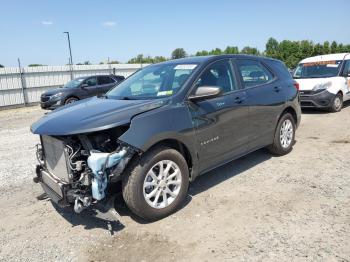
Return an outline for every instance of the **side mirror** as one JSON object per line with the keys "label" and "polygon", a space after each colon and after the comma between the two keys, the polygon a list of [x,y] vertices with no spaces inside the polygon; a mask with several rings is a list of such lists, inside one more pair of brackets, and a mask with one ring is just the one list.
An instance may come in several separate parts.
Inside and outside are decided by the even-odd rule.
{"label": "side mirror", "polygon": [[189,96],[189,100],[194,101],[203,100],[212,98],[216,97],[221,94],[222,90],[220,87],[214,86],[200,86],[202,87],[198,87],[195,93],[195,94]]}
{"label": "side mirror", "polygon": [[82,90],[83,89],[84,89],[88,87],[88,84],[84,83],[81,85]]}

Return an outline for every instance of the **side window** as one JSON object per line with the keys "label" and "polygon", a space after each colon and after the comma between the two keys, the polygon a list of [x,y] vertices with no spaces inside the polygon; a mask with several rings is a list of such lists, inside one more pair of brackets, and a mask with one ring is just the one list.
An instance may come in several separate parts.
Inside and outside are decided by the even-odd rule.
{"label": "side window", "polygon": [[345,63],[343,73],[344,77],[345,76],[349,73],[350,73],[350,60],[346,60]]}
{"label": "side window", "polygon": [[224,93],[225,93],[238,89],[237,86],[234,76],[232,73],[230,64],[228,60],[223,60],[214,63],[211,65],[206,69],[205,70],[197,81],[196,84],[197,87],[206,86],[217,86],[221,88],[223,92]]}
{"label": "side window", "polygon": [[243,80],[244,86],[246,88],[261,85],[270,81],[274,78],[271,72],[263,65],[260,62],[252,60],[237,60],[237,64],[238,68]]}
{"label": "side window", "polygon": [[91,77],[93,78],[90,78],[86,80],[85,79],[85,83],[89,86],[96,86],[97,82],[97,81],[96,77]]}
{"label": "side window", "polygon": [[114,83],[115,81],[111,78],[107,76],[102,76],[98,77],[98,79],[99,85],[102,85]]}

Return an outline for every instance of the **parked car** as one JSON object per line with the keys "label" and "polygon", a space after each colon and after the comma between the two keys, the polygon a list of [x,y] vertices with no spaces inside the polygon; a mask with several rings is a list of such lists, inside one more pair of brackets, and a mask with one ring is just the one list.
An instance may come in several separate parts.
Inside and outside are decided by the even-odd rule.
{"label": "parked car", "polygon": [[46,109],[52,110],[63,105],[75,102],[82,99],[98,95],[104,94],[117,84],[126,79],[122,76],[110,75],[99,75],[97,76],[92,76],[80,77],[70,81],[62,87],[44,92],[41,96],[41,108]]}
{"label": "parked car", "polygon": [[294,78],[299,84],[301,104],[301,107],[306,108],[320,108],[327,109],[332,112],[337,112],[341,110],[343,106],[343,102],[350,99],[350,53],[341,53],[339,54],[335,54],[323,55],[307,58],[300,62],[294,73]]}
{"label": "parked car", "polygon": [[147,220],[155,220],[167,216],[176,210],[185,199],[190,181],[194,181],[197,176],[258,149],[266,147],[274,154],[283,155],[290,152],[294,144],[295,132],[300,122],[300,109],[298,91],[295,82],[282,62],[277,60],[262,57],[239,55],[222,55],[218,56],[197,57],[174,60],[148,66],[134,74],[110,91],[104,97],[87,99],[56,110],[42,118],[31,126],[31,132],[40,135],[41,143],[38,147],[37,155],[39,160],[34,181],[39,182],[52,200],[62,206],[74,205],[74,210],[79,213],[85,208],[108,197],[115,183],[121,182],[124,200],[132,212]]}

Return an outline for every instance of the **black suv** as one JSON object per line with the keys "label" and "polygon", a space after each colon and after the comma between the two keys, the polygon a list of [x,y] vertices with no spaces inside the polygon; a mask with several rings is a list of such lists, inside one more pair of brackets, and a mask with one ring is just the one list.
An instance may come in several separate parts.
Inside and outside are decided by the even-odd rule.
{"label": "black suv", "polygon": [[166,216],[175,211],[185,199],[190,181],[194,181],[197,176],[255,150],[266,147],[274,154],[281,155],[289,153],[294,145],[295,133],[300,121],[300,108],[297,86],[284,64],[280,61],[263,57],[236,55],[197,57],[169,61],[148,66],[134,74],[103,96],[84,100],[53,111],[31,126],[32,132],[40,135],[41,143],[38,147],[37,156],[39,160],[34,181],[39,182],[52,200],[62,206],[74,205],[74,211],[79,212],[91,205],[107,200],[117,183],[121,183],[124,200],[132,212],[146,220],[155,220]]}
{"label": "black suv", "polygon": [[98,95],[102,95],[109,91],[113,87],[125,79],[123,76],[107,75],[99,75],[97,76],[79,77],[69,82],[62,87],[57,89],[49,90],[45,92],[41,95],[41,108],[46,109],[52,110],[60,106],[75,102],[82,99]]}

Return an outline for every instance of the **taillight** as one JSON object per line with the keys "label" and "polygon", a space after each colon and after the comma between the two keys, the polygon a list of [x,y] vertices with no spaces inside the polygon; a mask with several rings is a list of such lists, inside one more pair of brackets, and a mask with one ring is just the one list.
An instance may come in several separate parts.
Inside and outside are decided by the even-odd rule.
{"label": "taillight", "polygon": [[299,91],[299,83],[295,82],[294,84],[295,88]]}

